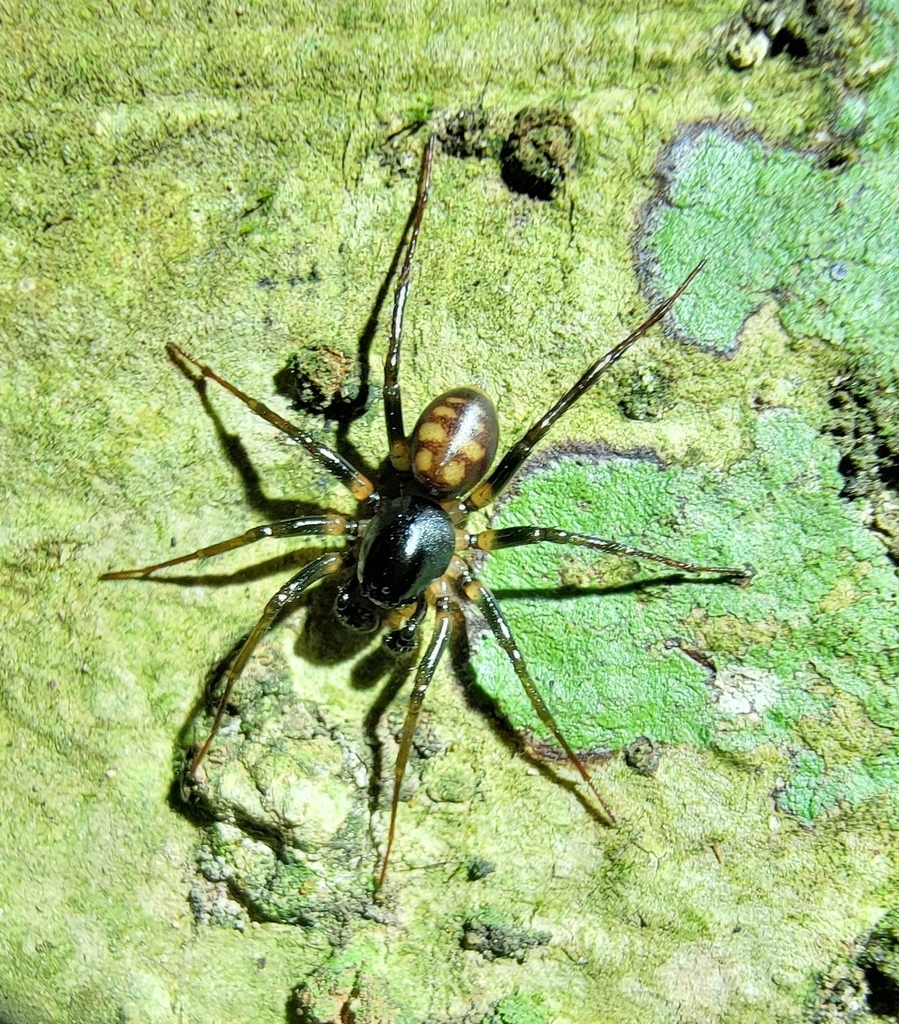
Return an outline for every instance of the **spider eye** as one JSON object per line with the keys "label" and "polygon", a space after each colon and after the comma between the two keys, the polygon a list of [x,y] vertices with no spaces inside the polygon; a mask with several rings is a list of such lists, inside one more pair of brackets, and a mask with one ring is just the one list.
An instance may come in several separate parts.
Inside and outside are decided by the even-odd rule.
{"label": "spider eye", "polygon": [[495,456],[499,434],[496,411],[491,398],[477,387],[461,387],[445,393],[430,403],[421,415],[410,437],[410,451],[413,475],[424,491],[438,499],[458,497],[470,491],[486,474]]}
{"label": "spider eye", "polygon": [[355,632],[366,633],[372,632],[377,629],[380,624],[380,616],[370,603],[364,600],[359,593],[353,579],[339,587],[334,605],[335,616],[349,629]]}

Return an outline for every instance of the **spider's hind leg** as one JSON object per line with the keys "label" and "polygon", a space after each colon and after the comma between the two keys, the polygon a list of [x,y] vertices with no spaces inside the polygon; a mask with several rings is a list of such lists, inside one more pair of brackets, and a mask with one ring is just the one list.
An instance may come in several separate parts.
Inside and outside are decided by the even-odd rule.
{"label": "spider's hind leg", "polygon": [[647,319],[625,339],[588,367],[576,383],[552,406],[528,430],[506,453],[487,479],[480,482],[463,503],[468,512],[483,508],[494,501],[503,491],[537,444],[546,434],[557,420],[567,412],[625,352],[651,328],[665,317],[705,264],[704,259],[694,268],[676,291],[649,315]]}
{"label": "spider's hind leg", "polygon": [[424,148],[420,169],[415,204],[413,210],[406,251],[395,292],[387,354],[385,362],[383,395],[390,462],[398,472],[408,472],[410,468],[409,444],[404,429],[399,373],[401,344],[405,307],[410,285],[411,266],[417,246],[420,228],[429,196],[431,170],[436,147],[436,136],[432,135]]}
{"label": "spider's hind leg", "polygon": [[260,417],[287,435],[290,439],[303,446],[315,460],[342,483],[358,501],[369,501],[374,503],[378,497],[374,483],[363,474],[337,452],[318,441],[308,433],[278,414],[260,401],[250,396],[220,375],[209,366],[198,360],[174,343],[166,345],[169,354],[179,364],[193,367],[201,376],[214,381],[230,392]]}
{"label": "spider's hind leg", "polygon": [[521,652],[492,592],[479,580],[474,577],[457,558],[450,570],[457,573],[465,596],[476,606],[484,617],[496,640],[506,653],[519,680],[540,720],[553,736],[587,785],[599,805],[602,818],[608,826],[616,824],[616,818],[610,806],[594,784],[583,763],[567,741],[534,683]]}

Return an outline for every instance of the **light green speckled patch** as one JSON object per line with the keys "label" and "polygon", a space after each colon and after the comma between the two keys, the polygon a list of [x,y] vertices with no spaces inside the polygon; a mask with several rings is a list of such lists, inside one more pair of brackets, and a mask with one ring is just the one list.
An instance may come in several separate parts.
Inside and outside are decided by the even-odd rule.
{"label": "light green speckled patch", "polygon": [[[569,741],[578,749],[619,748],[644,735],[665,743],[743,752],[771,742],[787,753],[794,769],[779,803],[807,821],[842,800],[857,801],[899,785],[899,748],[890,732],[899,724],[899,702],[891,683],[899,671],[895,606],[897,582],[880,543],[862,527],[857,511],[841,501],[836,453],[796,415],[774,411],[759,417],[754,452],[724,473],[697,467],[662,467],[643,458],[563,457],[523,479],[520,492],[503,506],[494,525],[555,525],[705,564],[753,565],[759,573],[750,587],[692,582],[641,586],[654,573],[630,559],[600,558],[583,550],[545,545],[502,551],[488,558],[482,577],[497,592],[535,678]],[[486,640],[475,661],[478,682],[493,696],[516,726],[544,734],[500,649]]]}
{"label": "light green speckled patch", "polygon": [[647,203],[639,249],[649,268],[651,293],[668,294],[702,255],[715,273],[702,276],[676,309],[677,329],[684,339],[722,354],[735,352],[745,319],[770,298],[777,303],[780,322],[794,339],[824,340],[839,365],[852,371],[854,389],[871,407],[888,448],[895,456],[899,415],[896,404],[899,358],[894,331],[899,318],[899,269],[895,257],[896,194],[899,187],[896,48],[899,34],[893,18],[885,19],[865,63],[850,83],[867,90],[846,92],[830,133],[822,133],[815,153],[771,144],[733,123],[690,125],[672,141],[661,161],[663,182],[659,197]]}

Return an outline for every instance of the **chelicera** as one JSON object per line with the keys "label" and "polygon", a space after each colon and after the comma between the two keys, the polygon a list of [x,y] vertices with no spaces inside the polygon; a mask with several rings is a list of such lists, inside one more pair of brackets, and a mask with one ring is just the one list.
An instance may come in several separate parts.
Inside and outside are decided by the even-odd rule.
{"label": "chelicera", "polygon": [[412,264],[428,198],[436,140],[431,137],[424,150],[404,258],[396,286],[384,374],[384,401],[389,458],[399,483],[397,496],[388,496],[342,456],[249,395],[173,344],[168,353],[232,393],[258,415],[301,445],[348,489],[361,506],[358,518],[334,512],[261,525],[242,534],[158,564],[104,574],[103,580],[141,578],[185,562],[207,558],[271,537],[344,537],[344,550],[330,550],[311,561],[278,590],[239,649],[228,670],[208,736],[192,756],[185,775],[194,778],[220,726],[232,692],[257,644],[278,618],[311,586],[329,577],[336,581],[335,615],[349,630],[372,632],[389,622],[383,641],[392,652],[412,652],[429,609],[433,609],[433,624],[428,642],[414,672],[412,691],[397,754],[388,832],[377,885],[384,883],[394,840],[399,797],[417,721],[429,684],[448,645],[464,602],[474,605],[507,655],[535,711],[593,794],[600,817],[611,826],[616,818],[544,702],[492,592],[474,576],[464,554],[541,543],[576,546],[646,560],[690,574],[716,574],[733,583],[747,583],[754,573],[750,568],[697,565],[594,536],[571,533],[556,527],[526,526],[466,532],[466,516],[493,503],[547,432],[637,340],[662,319],[699,272],[702,264],[634,332],[591,365],[577,382],[531,426],[491,470],[499,439],[498,417],[492,400],[477,387],[458,387],[434,399],[421,414],[410,434],[405,431],[399,377],[402,330]]}

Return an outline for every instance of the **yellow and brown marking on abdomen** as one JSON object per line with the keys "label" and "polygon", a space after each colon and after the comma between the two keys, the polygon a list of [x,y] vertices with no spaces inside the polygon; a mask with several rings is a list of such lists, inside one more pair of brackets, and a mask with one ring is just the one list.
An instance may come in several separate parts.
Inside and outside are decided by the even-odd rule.
{"label": "yellow and brown marking on abdomen", "polygon": [[487,394],[475,387],[460,387],[448,392],[431,402],[422,413],[410,437],[410,451],[413,476],[427,493],[438,498],[458,497],[466,493],[486,475],[494,458],[498,442],[498,424],[494,404]]}

